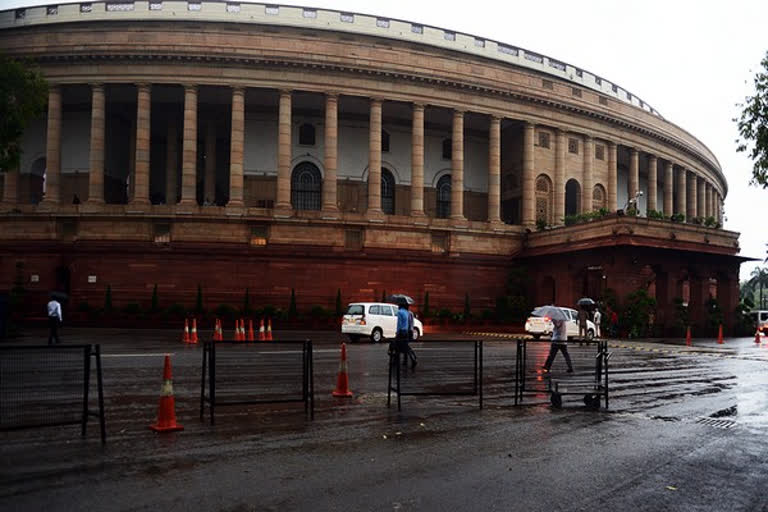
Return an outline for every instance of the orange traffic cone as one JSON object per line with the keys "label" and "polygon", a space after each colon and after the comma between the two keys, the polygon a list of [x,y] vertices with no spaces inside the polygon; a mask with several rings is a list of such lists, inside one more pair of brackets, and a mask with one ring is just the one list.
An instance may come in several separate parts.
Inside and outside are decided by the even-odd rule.
{"label": "orange traffic cone", "polygon": [[238,319],[236,319],[235,334],[235,341],[242,341],[240,335],[240,320]]}
{"label": "orange traffic cone", "polygon": [[759,344],[761,343],[760,337],[760,333],[759,329],[757,329],[755,335],[754,343]]}
{"label": "orange traffic cone", "polygon": [[341,349],[341,358],[337,381],[336,389],[332,393],[333,396],[338,397],[352,397],[353,395],[349,388],[349,384],[346,354],[346,344],[342,342]]}
{"label": "orange traffic cone", "polygon": [[262,318],[260,322],[259,333],[259,341],[265,341],[266,339],[265,332],[264,319]]}
{"label": "orange traffic cone", "polygon": [[186,319],[185,318],[184,325],[184,329],[183,333],[182,340],[185,344],[190,342],[190,336],[188,324],[188,320]]}
{"label": "orange traffic cone", "polygon": [[213,337],[213,341],[221,341],[221,327],[220,320],[216,317],[215,322]]}
{"label": "orange traffic cone", "polygon": [[273,341],[271,319],[268,319],[266,335],[266,340],[269,341]]}
{"label": "orange traffic cone", "polygon": [[249,319],[249,321],[248,326],[249,324],[248,332],[248,336],[247,340],[252,342],[255,341],[255,336],[252,319]]}
{"label": "orange traffic cone", "polygon": [[192,328],[190,336],[190,343],[195,344],[197,344],[199,340],[198,339],[196,322],[196,318],[193,318]]}
{"label": "orange traffic cone", "polygon": [[719,326],[717,343],[719,344],[723,344],[724,343],[723,336],[723,328],[721,323]]}
{"label": "orange traffic cone", "polygon": [[691,333],[691,329],[689,325],[686,332],[686,345],[688,346],[692,346]]}
{"label": "orange traffic cone", "polygon": [[176,423],[175,406],[175,402],[173,390],[171,369],[170,356],[166,354],[164,363],[163,382],[157,417],[157,423],[148,427],[157,432],[165,432],[183,430],[183,426]]}
{"label": "orange traffic cone", "polygon": [[239,337],[239,341],[244,342],[246,341],[245,325],[245,321],[241,317],[240,322]]}

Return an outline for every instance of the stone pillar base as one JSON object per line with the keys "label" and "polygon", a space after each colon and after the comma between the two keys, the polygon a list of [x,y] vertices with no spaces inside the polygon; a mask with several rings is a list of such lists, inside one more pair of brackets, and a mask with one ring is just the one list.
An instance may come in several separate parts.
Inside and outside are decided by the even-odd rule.
{"label": "stone pillar base", "polygon": [[380,210],[370,210],[365,213],[366,219],[370,222],[383,223],[386,219],[386,215]]}

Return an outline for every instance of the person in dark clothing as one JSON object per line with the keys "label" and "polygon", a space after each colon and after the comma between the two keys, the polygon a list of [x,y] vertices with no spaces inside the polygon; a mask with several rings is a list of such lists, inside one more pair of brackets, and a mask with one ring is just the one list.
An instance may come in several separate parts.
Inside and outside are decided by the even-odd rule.
{"label": "person in dark clothing", "polygon": [[543,372],[549,372],[554,359],[556,357],[558,350],[562,352],[568,367],[568,373],[573,373],[573,367],[567,348],[567,341],[566,320],[554,319],[552,321],[553,325],[552,340],[549,354],[543,367]]}

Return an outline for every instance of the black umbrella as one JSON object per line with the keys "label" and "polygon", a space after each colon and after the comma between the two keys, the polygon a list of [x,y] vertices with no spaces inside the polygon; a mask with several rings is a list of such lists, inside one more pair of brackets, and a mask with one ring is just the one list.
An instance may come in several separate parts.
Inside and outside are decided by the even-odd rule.
{"label": "black umbrella", "polygon": [[597,306],[593,299],[587,297],[583,297],[577,301],[577,305],[581,308],[586,309],[591,309]]}
{"label": "black umbrella", "polygon": [[388,301],[392,303],[399,304],[403,304],[410,305],[416,303],[411,297],[404,294],[393,294],[389,296]]}

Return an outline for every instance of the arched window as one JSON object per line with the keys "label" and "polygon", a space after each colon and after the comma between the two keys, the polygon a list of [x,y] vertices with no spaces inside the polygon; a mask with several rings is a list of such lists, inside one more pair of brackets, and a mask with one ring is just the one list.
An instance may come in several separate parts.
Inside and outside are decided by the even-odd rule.
{"label": "arched window", "polygon": [[535,186],[535,197],[536,219],[537,222],[542,221],[548,224],[553,224],[553,210],[552,206],[553,200],[553,190],[551,181],[549,177],[545,175],[541,175],[536,179]]}
{"label": "arched window", "polygon": [[299,210],[321,210],[321,199],[322,179],[320,171],[315,165],[310,162],[302,162],[295,167],[292,173],[291,182],[291,202],[294,209]]}
{"label": "arched window", "polygon": [[442,143],[442,158],[448,160],[452,159],[452,140],[449,138],[445,138]]}
{"label": "arched window", "polygon": [[444,175],[438,180],[436,188],[436,199],[437,197],[436,206],[436,216],[439,218],[446,218],[450,217],[451,211],[451,175]]}
{"label": "arched window", "polygon": [[315,146],[315,129],[313,125],[305,123],[300,126],[299,131],[299,145]]}
{"label": "arched window", "polygon": [[388,169],[382,168],[381,173],[381,203],[382,211],[387,214],[394,215],[395,211],[395,181],[393,175]]}
{"label": "arched window", "polygon": [[603,186],[599,184],[594,186],[592,200],[592,209],[596,211],[606,207],[606,195],[605,190]]}
{"label": "arched window", "polygon": [[576,215],[580,212],[581,190],[579,182],[575,179],[571,179],[566,182],[565,193],[565,215]]}
{"label": "arched window", "polygon": [[384,152],[389,152],[390,150],[390,135],[387,131],[383,130],[382,129],[381,138],[381,151]]}

